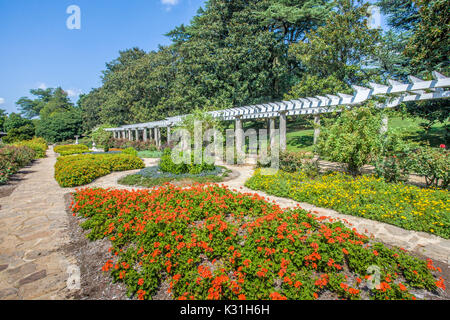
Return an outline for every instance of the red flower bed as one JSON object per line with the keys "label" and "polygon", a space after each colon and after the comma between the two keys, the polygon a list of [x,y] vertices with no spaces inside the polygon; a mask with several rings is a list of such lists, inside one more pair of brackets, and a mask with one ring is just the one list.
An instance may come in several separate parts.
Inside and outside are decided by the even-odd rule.
{"label": "red flower bed", "polygon": [[[86,219],[80,226],[91,231],[88,238],[94,240],[106,237],[111,241],[111,259],[105,262],[102,270],[111,273],[114,280],[126,283],[130,293],[139,299],[149,299],[154,296],[164,282],[169,284],[169,291],[174,299],[315,299],[324,294],[330,294],[335,298],[414,299],[410,289],[422,288],[433,291],[445,284],[432,274],[439,271],[427,262],[416,259],[399,249],[389,249],[379,243],[369,244],[367,237],[348,228],[341,222],[334,222],[326,217],[317,217],[301,209],[284,211],[257,195],[235,193],[223,187],[208,185],[197,185],[184,189],[167,185],[152,191],[136,191],[93,189],[83,189],[75,191],[72,206],[74,214]],[[374,266],[379,269],[375,275],[371,270]]]}

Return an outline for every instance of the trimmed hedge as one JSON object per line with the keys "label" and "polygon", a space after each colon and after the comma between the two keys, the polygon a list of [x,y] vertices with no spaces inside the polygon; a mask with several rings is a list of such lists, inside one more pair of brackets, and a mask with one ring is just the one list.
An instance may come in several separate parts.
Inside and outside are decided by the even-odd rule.
{"label": "trimmed hedge", "polygon": [[124,171],[144,168],[145,166],[142,160],[135,156],[124,154],[96,154],[91,155],[79,155],[63,156],[59,157],[55,166],[55,178],[61,187],[72,187],[84,185],[89,183],[100,177],[107,175],[114,171]]}
{"label": "trimmed hedge", "polygon": [[15,146],[24,146],[28,147],[32,149],[36,152],[35,158],[45,158],[46,156],[46,151],[48,147],[47,142],[42,138],[34,138],[31,140],[22,141],[12,144]]}
{"label": "trimmed hedge", "polygon": [[54,148],[54,152],[58,153],[62,156],[70,155],[74,154],[78,154],[90,152],[89,148],[85,145],[62,145],[58,146],[55,146]]}

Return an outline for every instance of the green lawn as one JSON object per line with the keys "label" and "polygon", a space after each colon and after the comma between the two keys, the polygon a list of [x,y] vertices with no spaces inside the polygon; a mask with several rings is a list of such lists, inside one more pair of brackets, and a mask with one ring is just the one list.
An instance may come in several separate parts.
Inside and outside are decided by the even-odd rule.
{"label": "green lawn", "polygon": [[[423,120],[407,118],[403,119],[399,117],[393,117],[389,119],[389,127],[395,129],[399,129],[405,132],[408,139],[419,142],[423,142],[428,141],[431,146],[437,147],[441,144],[450,144],[449,137],[444,124],[439,123],[432,126],[430,130],[427,132],[419,125]],[[313,143],[314,129],[303,129],[299,130],[294,122],[290,126],[288,122],[287,143],[287,147],[288,151],[313,151]]]}
{"label": "green lawn", "polygon": [[139,151],[138,153],[138,157],[141,158],[160,158],[162,156],[162,152],[160,151],[152,151],[146,150],[148,151]]}

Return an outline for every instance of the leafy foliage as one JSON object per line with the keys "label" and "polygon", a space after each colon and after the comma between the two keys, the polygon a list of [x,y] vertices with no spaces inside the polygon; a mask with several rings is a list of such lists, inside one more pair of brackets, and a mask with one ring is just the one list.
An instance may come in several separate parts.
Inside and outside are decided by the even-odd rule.
{"label": "leafy foliage", "polygon": [[381,125],[381,116],[373,108],[365,107],[361,107],[348,110],[344,110],[337,118],[324,119],[321,128],[321,132],[316,147],[319,155],[325,157],[331,161],[339,162],[345,164],[348,171],[353,174],[359,174],[362,166],[371,162],[380,152],[382,148],[382,138],[380,133]]}
{"label": "leafy foliage", "polygon": [[[209,164],[202,160],[202,162],[197,165],[194,161],[194,155],[192,152],[189,164],[184,162],[178,163],[173,162],[172,155],[172,150],[168,148],[164,150],[164,151],[159,164],[159,167],[162,172],[172,173],[177,175],[182,174],[188,173],[193,174],[198,174],[205,171],[211,171],[215,169],[214,164]],[[181,153],[180,157],[183,159],[183,155]]]}
{"label": "leafy foliage", "polygon": [[81,111],[79,108],[71,107],[67,110],[59,112],[55,112],[50,116],[44,116],[37,122],[36,131],[36,135],[44,138],[48,141],[52,142],[65,141],[70,139],[74,139],[75,135],[81,135],[82,120],[81,115]]}
{"label": "leafy foliage", "polygon": [[36,156],[36,152],[32,149],[26,146],[4,146],[0,148],[0,185],[7,183],[9,177],[23,167],[28,165],[34,160]]}
{"label": "leafy foliage", "polygon": [[22,141],[20,141],[13,144],[16,146],[26,146],[34,150],[36,154],[36,158],[42,158],[46,157],[46,151],[48,148],[47,142],[42,138],[36,138],[36,137],[30,140]]}

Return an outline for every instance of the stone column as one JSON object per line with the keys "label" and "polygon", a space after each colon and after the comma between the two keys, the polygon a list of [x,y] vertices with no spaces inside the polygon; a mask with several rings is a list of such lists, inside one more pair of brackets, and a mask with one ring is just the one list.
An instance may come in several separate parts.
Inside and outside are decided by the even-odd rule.
{"label": "stone column", "polygon": [[158,127],[154,129],[157,131],[155,131],[156,143],[157,147],[160,148],[161,146],[161,141],[160,128]]}
{"label": "stone column", "polygon": [[314,131],[314,141],[313,139],[314,146],[317,142],[320,134],[320,127],[318,127],[320,124],[320,115],[318,114],[314,116],[314,126],[315,124]]}
{"label": "stone column", "polygon": [[171,138],[171,128],[169,125],[167,128],[167,143],[170,144]]}
{"label": "stone column", "polygon": [[153,140],[155,141],[155,145],[158,146],[157,143],[157,130],[156,126],[153,130]]}
{"label": "stone column", "polygon": [[128,130],[128,140],[132,141],[133,140],[131,130]]}
{"label": "stone column", "polygon": [[286,151],[287,146],[287,142],[286,133],[287,129],[286,112],[282,112],[281,111],[279,120],[280,138],[280,150],[282,151]]}
{"label": "stone column", "polygon": [[235,130],[236,148],[237,152],[243,153],[243,134],[242,121],[240,117],[236,117],[235,120]]}
{"label": "stone column", "polygon": [[133,130],[135,131],[135,137],[136,141],[139,141],[139,130],[137,129]]}
{"label": "stone column", "polygon": [[380,131],[380,134],[385,134],[388,130],[388,117],[387,115],[383,115],[382,120]]}
{"label": "stone column", "polygon": [[271,149],[275,149],[275,145],[276,143],[275,138],[276,140],[275,129],[275,118],[270,118],[269,121],[269,127],[270,141],[270,145]]}
{"label": "stone column", "polygon": [[146,142],[147,140],[147,128],[144,128],[143,131],[143,141]]}

